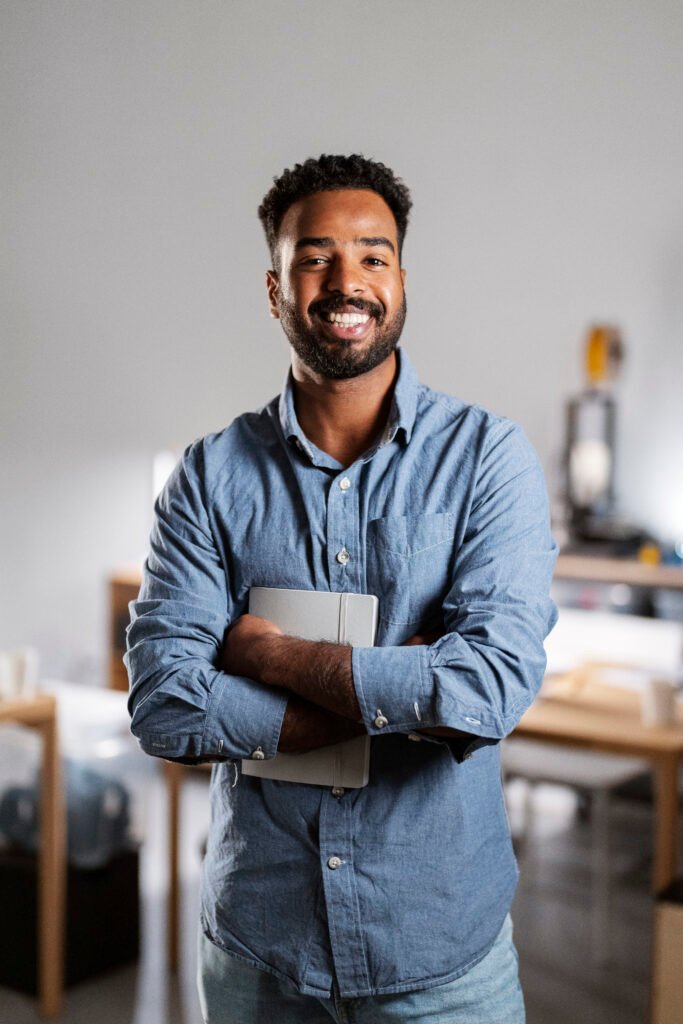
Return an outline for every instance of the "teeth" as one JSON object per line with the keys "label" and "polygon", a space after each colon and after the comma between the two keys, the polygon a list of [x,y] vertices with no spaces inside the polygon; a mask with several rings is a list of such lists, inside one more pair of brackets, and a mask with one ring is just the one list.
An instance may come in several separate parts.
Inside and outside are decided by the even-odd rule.
{"label": "teeth", "polygon": [[345,326],[352,326],[366,323],[369,319],[369,315],[365,314],[347,313],[330,313],[327,318],[329,322],[339,324]]}

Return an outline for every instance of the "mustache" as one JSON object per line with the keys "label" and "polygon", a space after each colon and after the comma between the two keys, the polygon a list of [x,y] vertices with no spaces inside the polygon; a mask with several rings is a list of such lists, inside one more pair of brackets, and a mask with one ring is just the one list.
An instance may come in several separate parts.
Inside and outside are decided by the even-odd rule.
{"label": "mustache", "polygon": [[352,307],[360,312],[368,314],[376,319],[381,320],[384,314],[384,310],[382,306],[376,303],[356,298],[350,298],[342,296],[335,296],[327,300],[320,300],[312,303],[308,308],[309,315],[325,316],[333,313],[342,311],[346,307]]}

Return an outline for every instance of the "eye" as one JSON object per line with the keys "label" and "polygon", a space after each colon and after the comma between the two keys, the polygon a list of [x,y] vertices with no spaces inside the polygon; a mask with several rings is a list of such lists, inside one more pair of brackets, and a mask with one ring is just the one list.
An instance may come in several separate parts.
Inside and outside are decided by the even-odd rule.
{"label": "eye", "polygon": [[383,260],[377,257],[366,257],[364,262],[369,265],[373,267],[384,267],[388,264]]}
{"label": "eye", "polygon": [[306,267],[311,266],[313,267],[323,265],[327,262],[326,258],[319,256],[313,256],[304,258],[300,261],[299,265]]}

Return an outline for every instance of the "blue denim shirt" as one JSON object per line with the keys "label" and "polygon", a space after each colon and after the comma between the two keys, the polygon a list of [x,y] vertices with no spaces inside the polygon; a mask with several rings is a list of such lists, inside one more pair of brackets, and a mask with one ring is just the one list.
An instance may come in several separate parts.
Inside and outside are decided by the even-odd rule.
{"label": "blue denim shirt", "polygon": [[[533,450],[517,425],[421,385],[403,350],[388,424],[381,440],[347,468],[309,442],[297,423],[290,377],[280,398],[188,448],[159,499],[139,600],[132,602],[127,654],[133,731],[146,753],[184,762],[215,760],[211,786],[212,819],[203,876],[202,919],[205,933],[226,952],[292,982],[302,993],[329,996],[334,974],[344,998],[422,989],[452,980],[474,965],[491,947],[509,908],[518,876],[503,801],[497,745],[533,700],[545,668],[543,641],[556,616],[548,594],[555,557],[543,477]],[[337,795],[328,789],[241,776],[238,761],[258,753],[275,755],[286,702],[286,692],[219,671],[215,666],[227,625],[245,612],[252,585],[370,593],[380,598],[377,646],[353,649],[353,676],[366,730],[372,737],[369,786]],[[472,739],[414,740],[416,730],[443,725],[472,734]],[[430,646],[400,646],[415,633],[440,628],[445,634]],[[389,724],[376,725],[379,710]]]}

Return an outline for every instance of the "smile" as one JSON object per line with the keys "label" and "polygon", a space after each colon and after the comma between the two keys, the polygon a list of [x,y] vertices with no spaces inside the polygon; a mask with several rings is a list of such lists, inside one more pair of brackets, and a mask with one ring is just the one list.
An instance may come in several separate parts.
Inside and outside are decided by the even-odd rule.
{"label": "smile", "polygon": [[352,313],[331,313],[326,316],[328,322],[346,326],[354,326],[367,323],[370,318],[368,314]]}
{"label": "smile", "polygon": [[320,317],[326,333],[334,339],[343,341],[362,340],[371,333],[375,322],[373,317],[366,313],[329,313]]}

